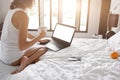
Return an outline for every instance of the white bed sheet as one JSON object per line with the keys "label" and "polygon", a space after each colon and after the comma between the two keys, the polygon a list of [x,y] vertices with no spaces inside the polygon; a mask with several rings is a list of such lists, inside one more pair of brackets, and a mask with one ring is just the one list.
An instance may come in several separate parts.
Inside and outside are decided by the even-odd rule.
{"label": "white bed sheet", "polygon": [[[0,80],[120,80],[120,61],[118,60],[114,60],[110,58],[110,52],[105,50],[106,48],[107,41],[102,39],[89,39],[75,38],[72,43],[70,47],[64,49],[57,52],[54,52],[49,50],[46,54],[41,57],[41,61],[37,62],[36,64],[32,64],[27,67],[21,72],[17,74],[13,75],[9,74],[17,67],[8,66],[0,62]],[[67,58],[72,56],[75,57],[81,57],[81,61],[68,61]]]}

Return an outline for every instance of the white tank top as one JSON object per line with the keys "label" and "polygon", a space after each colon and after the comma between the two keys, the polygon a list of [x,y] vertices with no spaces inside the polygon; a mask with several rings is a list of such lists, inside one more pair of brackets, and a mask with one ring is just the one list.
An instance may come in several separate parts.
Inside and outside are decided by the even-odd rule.
{"label": "white tank top", "polygon": [[0,58],[4,63],[9,64],[17,60],[23,56],[24,52],[25,51],[20,51],[18,47],[18,29],[16,29],[13,25],[11,20],[13,15],[16,11],[23,11],[23,10],[19,8],[15,8],[17,9],[9,10],[8,12],[5,19],[2,31],[1,40],[1,49]]}

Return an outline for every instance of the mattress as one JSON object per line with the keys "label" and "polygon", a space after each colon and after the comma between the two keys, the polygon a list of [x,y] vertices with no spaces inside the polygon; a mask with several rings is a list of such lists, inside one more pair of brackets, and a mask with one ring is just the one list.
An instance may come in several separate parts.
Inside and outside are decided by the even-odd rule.
{"label": "mattress", "polygon": [[[6,65],[1,62],[0,63],[0,80],[120,80],[120,61],[118,60],[111,59],[110,54],[110,53],[107,49],[106,51],[107,45],[107,40],[101,39],[94,39],[78,38],[74,38],[72,43],[71,46],[61,50],[57,52],[54,52],[50,50],[46,51],[48,52],[42,56],[41,55],[40,61],[34,64],[32,64],[26,67],[24,70],[17,74],[13,75],[10,74],[11,72],[17,68],[18,67],[14,67]],[[81,61],[69,61],[68,58],[70,57],[80,57],[81,59]]]}

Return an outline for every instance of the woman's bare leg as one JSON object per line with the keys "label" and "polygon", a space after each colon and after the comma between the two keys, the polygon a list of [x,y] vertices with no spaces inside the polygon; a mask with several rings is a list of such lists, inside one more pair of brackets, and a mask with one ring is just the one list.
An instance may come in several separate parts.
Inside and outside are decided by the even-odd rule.
{"label": "woman's bare leg", "polygon": [[36,53],[29,57],[29,64],[33,63],[36,59],[39,59],[39,57],[46,53],[47,49],[48,48],[40,48]]}
{"label": "woman's bare leg", "polygon": [[[26,51],[22,57],[25,56],[29,57],[35,53],[35,52],[41,48],[42,47],[32,47],[27,50]],[[20,59],[12,63],[11,66],[16,66],[20,65],[21,59],[20,57]]]}
{"label": "woman's bare leg", "polygon": [[15,74],[21,71],[27,66],[29,60],[30,59],[25,56],[24,55],[21,59],[21,63],[19,68],[11,73],[11,74]]}
{"label": "woman's bare leg", "polygon": [[21,59],[20,67],[16,70],[11,73],[14,74],[18,73],[23,70],[26,66],[32,63],[42,55],[48,50],[45,48],[41,48],[38,50],[32,55],[28,57],[27,56],[23,56]]}

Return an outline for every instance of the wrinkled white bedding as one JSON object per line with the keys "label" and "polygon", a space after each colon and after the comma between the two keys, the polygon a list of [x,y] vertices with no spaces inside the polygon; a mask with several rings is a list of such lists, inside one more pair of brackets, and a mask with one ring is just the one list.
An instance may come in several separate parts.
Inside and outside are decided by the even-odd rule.
{"label": "wrinkled white bedding", "polygon": [[[21,72],[17,74],[13,75],[9,74],[16,68],[14,67],[8,66],[0,62],[0,80],[120,80],[120,61],[118,60],[114,60],[110,58],[110,52],[105,50],[106,48],[107,41],[106,40],[98,39],[80,39],[82,38],[77,39],[75,38],[72,43],[70,47],[64,49],[57,52],[54,52],[49,50],[46,54],[41,57],[41,61],[37,62],[36,64],[32,64],[27,67]],[[68,61],[67,58],[70,57],[81,57],[81,61]]]}

